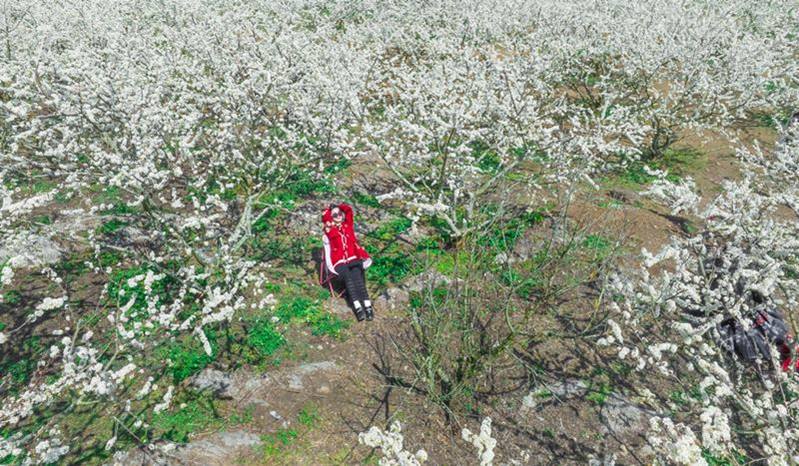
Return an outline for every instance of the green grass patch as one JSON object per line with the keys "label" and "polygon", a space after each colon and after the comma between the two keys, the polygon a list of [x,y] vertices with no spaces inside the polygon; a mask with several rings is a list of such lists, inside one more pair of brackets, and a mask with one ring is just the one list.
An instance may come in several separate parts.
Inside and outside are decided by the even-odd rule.
{"label": "green grass patch", "polygon": [[655,181],[656,177],[647,173],[646,168],[653,169],[668,170],[667,180],[677,184],[686,176],[700,172],[707,167],[707,155],[702,152],[689,148],[668,148],[660,158],[647,161],[632,161],[626,168],[618,170],[610,175],[599,180],[607,187],[617,187],[637,190]]}
{"label": "green grass patch", "polygon": [[344,332],[350,325],[350,321],[343,320],[336,316],[326,313],[322,313],[311,319],[310,323],[312,330],[312,334],[318,336],[324,335],[339,339],[344,338]]}
{"label": "green grass patch", "polygon": [[54,182],[47,180],[39,180],[34,182],[31,188],[32,192],[36,194],[46,193],[55,189],[56,185]]}
{"label": "green grass patch", "polygon": [[709,466],[732,466],[752,463],[745,454],[738,452],[734,453],[734,460],[727,457],[713,455],[708,449],[704,448],[702,450],[702,456]]}
{"label": "green grass patch", "polygon": [[694,385],[686,391],[684,390],[675,390],[670,393],[669,399],[674,403],[679,406],[683,406],[701,401],[703,399],[703,395],[698,385]]}
{"label": "green grass patch", "polygon": [[100,266],[105,267],[114,266],[118,264],[123,260],[123,256],[119,252],[113,251],[105,251],[99,254],[98,261]]}
{"label": "green grass patch", "polygon": [[492,174],[498,172],[502,165],[502,160],[496,152],[490,149],[488,145],[483,141],[475,141],[468,144],[471,149],[470,156],[475,167],[479,168],[484,173]]}
{"label": "green grass patch", "polygon": [[223,426],[226,421],[218,413],[211,396],[207,395],[193,395],[189,394],[184,396],[177,396],[173,402],[174,409],[154,414],[152,425],[160,437],[178,443],[188,443],[191,434]]}
{"label": "green grass patch", "polygon": [[215,360],[219,353],[216,338],[216,333],[211,330],[205,330],[206,335],[212,348],[212,356],[206,353],[197,337],[193,335],[186,335],[180,341],[170,344],[160,352],[162,357],[171,361],[170,371],[176,384],[198,373]]}
{"label": "green grass patch", "polygon": [[292,428],[282,428],[273,434],[263,435],[261,439],[263,443],[261,447],[265,459],[276,459],[280,457],[285,453],[284,450],[291,446],[297,439],[299,435],[298,431]]}
{"label": "green grass patch", "polygon": [[23,341],[15,354],[6,354],[0,355],[0,376],[11,376],[7,380],[11,383],[6,388],[10,394],[15,395],[24,389],[30,381],[33,373],[37,366],[37,362],[44,353],[44,349],[39,336],[32,336]]}
{"label": "green grass patch", "polygon": [[52,223],[52,218],[48,215],[40,215],[33,218],[33,222],[38,224],[45,225],[51,225]]}
{"label": "green grass patch", "polygon": [[304,296],[296,296],[281,301],[276,308],[275,315],[283,322],[288,322],[294,320],[304,320],[320,312],[318,304],[314,301]]}
{"label": "green grass patch", "polygon": [[465,264],[469,262],[471,257],[470,253],[467,251],[458,251],[457,253],[447,252],[439,256],[434,265],[435,270],[445,275],[451,276],[455,271],[455,267],[456,261],[461,264]]}
{"label": "green grass patch", "polygon": [[414,271],[413,251],[409,251],[396,239],[399,235],[409,230],[412,224],[411,220],[402,216],[398,216],[385,222],[364,236],[362,243],[367,250],[371,251],[372,259],[372,264],[369,268],[367,274],[368,281],[383,286],[392,283],[397,283]]}
{"label": "green grass patch", "polygon": [[382,241],[384,242],[388,242],[396,240],[397,236],[409,230],[412,224],[411,220],[405,217],[397,217],[382,224],[367,235],[369,239]]}
{"label": "green grass patch", "polygon": [[97,230],[98,233],[104,235],[110,235],[120,230],[128,225],[128,223],[117,219],[113,219],[102,224]]}
{"label": "green grass patch", "polygon": [[618,200],[614,199],[607,199],[598,202],[596,206],[607,209],[617,209],[621,208],[625,205],[624,204]]}
{"label": "green grass patch", "polygon": [[599,235],[588,235],[583,241],[582,245],[586,248],[600,252],[605,252],[612,246],[612,242],[606,238]]}
{"label": "green grass patch", "polygon": [[87,256],[75,255],[63,260],[54,267],[61,275],[74,276],[79,276],[89,272],[90,268],[86,264]]}
{"label": "green grass patch", "polygon": [[20,291],[16,290],[10,290],[4,294],[4,304],[14,306],[20,303],[22,299],[22,295]]}
{"label": "green grass patch", "polygon": [[545,208],[524,212],[504,221],[497,222],[489,226],[487,231],[481,232],[477,240],[477,244],[483,247],[489,248],[497,252],[507,252],[513,249],[518,239],[522,237],[526,230],[540,223],[546,218],[547,212],[546,206]]}
{"label": "green grass patch", "polygon": [[305,296],[295,296],[281,301],[275,309],[275,314],[283,323],[297,322],[301,322],[310,326],[312,330],[312,334],[317,336],[324,335],[340,339],[344,336],[344,331],[349,327],[350,323],[326,312],[323,308],[318,300],[311,299]]}
{"label": "green grass patch", "polygon": [[439,255],[445,253],[444,248],[441,239],[433,236],[428,236],[421,239],[416,243],[415,250],[418,252],[431,255]]}
{"label": "green grass patch", "polygon": [[398,283],[415,271],[416,267],[412,256],[407,252],[403,250],[395,244],[385,249],[374,255],[372,265],[368,268],[367,275],[368,281],[379,285],[384,286],[390,283]]}
{"label": "green grass patch", "polygon": [[605,404],[609,395],[611,394],[611,388],[609,384],[605,383],[601,383],[598,387],[595,387],[586,395],[586,399],[600,406]]}
{"label": "green grass patch", "polygon": [[344,171],[352,165],[352,161],[348,159],[344,158],[340,158],[324,168],[324,172],[328,174],[335,174],[339,172]]}
{"label": "green grass patch", "polygon": [[302,425],[309,428],[314,427],[320,418],[317,407],[312,404],[303,407],[298,414],[298,422]]}
{"label": "green grass patch", "polygon": [[283,463],[293,464],[299,459],[299,455],[303,455],[302,441],[304,436],[317,427],[321,418],[315,405],[310,404],[303,407],[297,415],[297,419],[299,426],[295,428],[289,427],[281,428],[274,433],[261,436],[262,444],[260,448],[265,462],[269,464],[278,462]]}
{"label": "green grass patch", "polygon": [[260,356],[271,356],[286,343],[284,336],[275,328],[271,321],[264,318],[259,318],[254,321],[247,334],[246,343],[257,351]]}
{"label": "green grass patch", "polygon": [[109,186],[104,188],[96,187],[95,190],[99,189],[100,193],[94,197],[94,204],[111,204],[110,208],[100,211],[100,215],[126,215],[138,213],[138,209],[127,205],[122,198],[122,191],[117,186]]}
{"label": "green grass patch", "polygon": [[355,192],[352,196],[353,201],[357,204],[361,205],[366,206],[377,208],[381,207],[380,203],[375,196],[373,196],[367,193]]}

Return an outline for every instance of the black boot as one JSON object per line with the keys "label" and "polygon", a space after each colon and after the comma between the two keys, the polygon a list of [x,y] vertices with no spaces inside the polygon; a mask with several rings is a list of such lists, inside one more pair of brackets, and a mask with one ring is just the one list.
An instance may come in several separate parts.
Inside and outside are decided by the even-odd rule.
{"label": "black boot", "polygon": [[363,308],[357,308],[355,311],[356,318],[358,322],[363,321],[363,320],[368,317]]}
{"label": "black boot", "polygon": [[373,320],[374,316],[374,312],[372,306],[367,306],[365,309],[365,314],[366,320],[371,321]]}

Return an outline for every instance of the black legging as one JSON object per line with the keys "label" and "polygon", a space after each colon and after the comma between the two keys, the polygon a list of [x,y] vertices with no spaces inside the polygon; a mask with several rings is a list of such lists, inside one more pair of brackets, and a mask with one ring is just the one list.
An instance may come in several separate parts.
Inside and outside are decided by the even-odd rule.
{"label": "black legging", "polygon": [[343,279],[348,294],[352,303],[359,301],[364,307],[364,301],[369,300],[368,293],[365,283],[365,274],[361,260],[356,260],[351,262],[337,265],[335,268],[336,273]]}

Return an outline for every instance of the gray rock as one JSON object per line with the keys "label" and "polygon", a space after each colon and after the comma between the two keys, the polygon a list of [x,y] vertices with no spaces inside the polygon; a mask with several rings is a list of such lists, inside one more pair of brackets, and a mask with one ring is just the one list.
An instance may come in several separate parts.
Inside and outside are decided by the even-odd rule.
{"label": "gray rock", "polygon": [[608,434],[623,435],[646,432],[649,426],[648,421],[655,413],[649,409],[643,408],[633,403],[623,396],[614,392],[608,398],[602,407],[600,412],[603,422],[603,431]]}
{"label": "gray rock", "polygon": [[577,379],[566,379],[568,380],[559,381],[555,383],[543,386],[543,388],[549,391],[554,396],[560,398],[568,398],[584,396],[587,394],[588,386],[584,381]]}
{"label": "gray rock", "polygon": [[217,432],[201,440],[193,441],[177,449],[175,455],[181,464],[225,465],[232,464],[234,458],[240,454],[248,452],[248,450],[261,444],[260,436],[246,431],[239,430],[235,431]]}
{"label": "gray rock", "polygon": [[60,216],[49,226],[49,231],[55,235],[76,237],[78,233],[97,229],[102,223],[102,219],[98,214],[90,213],[79,209]]}
{"label": "gray rock", "polygon": [[190,386],[197,390],[202,391],[208,390],[215,395],[220,396],[230,396],[229,389],[232,383],[232,379],[230,375],[215,369],[207,368],[189,379]]}
{"label": "gray rock", "polygon": [[404,286],[407,291],[413,291],[418,292],[427,287],[432,286],[436,286],[440,284],[451,284],[451,279],[445,275],[435,270],[429,270],[431,271],[424,272],[408,280]]}
{"label": "gray rock", "polygon": [[153,449],[143,448],[137,448],[127,451],[119,451],[114,454],[111,461],[105,464],[105,466],[169,466],[179,464],[176,458],[172,456],[177,444],[168,443],[157,444]]}
{"label": "gray rock", "polygon": [[322,385],[315,391],[319,394],[326,395],[330,393],[331,391],[330,387],[327,385]]}
{"label": "gray rock", "polygon": [[345,316],[352,314],[351,310],[347,304],[346,300],[342,298],[338,298],[334,297],[328,301],[325,305],[329,307],[335,314]]}
{"label": "gray rock", "polygon": [[273,379],[269,375],[265,374],[256,375],[246,371],[238,371],[231,376],[230,384],[221,396],[229,397],[240,403],[245,401],[256,404],[269,406],[268,402],[261,398],[263,392],[268,391],[269,386],[273,383]]}
{"label": "gray rock", "polygon": [[400,309],[408,305],[409,299],[409,292],[403,289],[396,287],[391,287],[386,290],[379,296],[375,300],[375,306],[379,309],[389,309],[391,310]]}
{"label": "gray rock", "polygon": [[110,463],[105,466],[173,466],[190,464],[213,465],[229,465],[239,455],[248,453],[252,448],[261,445],[261,439],[259,435],[241,430],[227,431],[214,433],[202,439],[189,442],[188,444],[181,446],[171,443],[161,444],[152,449],[139,448],[124,452],[117,452]]}
{"label": "gray rock", "polygon": [[132,226],[126,226],[120,230],[120,233],[128,243],[136,245],[145,245],[157,238],[159,232],[146,232],[139,228]]}
{"label": "gray rock", "polygon": [[333,370],[337,368],[336,362],[328,361],[320,361],[322,362],[309,363],[300,365],[288,375],[289,389],[300,390],[304,389],[303,378],[318,371],[322,371]]}
{"label": "gray rock", "polygon": [[46,265],[54,264],[60,261],[62,252],[58,244],[48,237],[35,234],[31,234],[27,235],[23,234],[13,238],[0,248],[0,264],[13,257],[17,257],[16,266],[24,268],[31,267],[40,267]]}

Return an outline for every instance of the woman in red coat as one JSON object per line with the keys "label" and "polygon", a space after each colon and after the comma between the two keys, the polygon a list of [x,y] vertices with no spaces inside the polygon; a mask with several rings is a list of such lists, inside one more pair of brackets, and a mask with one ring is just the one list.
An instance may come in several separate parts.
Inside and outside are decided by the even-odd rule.
{"label": "woman in red coat", "polygon": [[324,245],[326,266],[329,272],[339,276],[343,279],[348,293],[355,309],[356,317],[358,321],[373,319],[373,308],[366,289],[364,269],[368,268],[371,264],[372,260],[364,248],[359,245],[354,230],[353,211],[351,206],[345,203],[337,205],[330,205],[323,213],[322,218],[324,229],[323,241]]}

